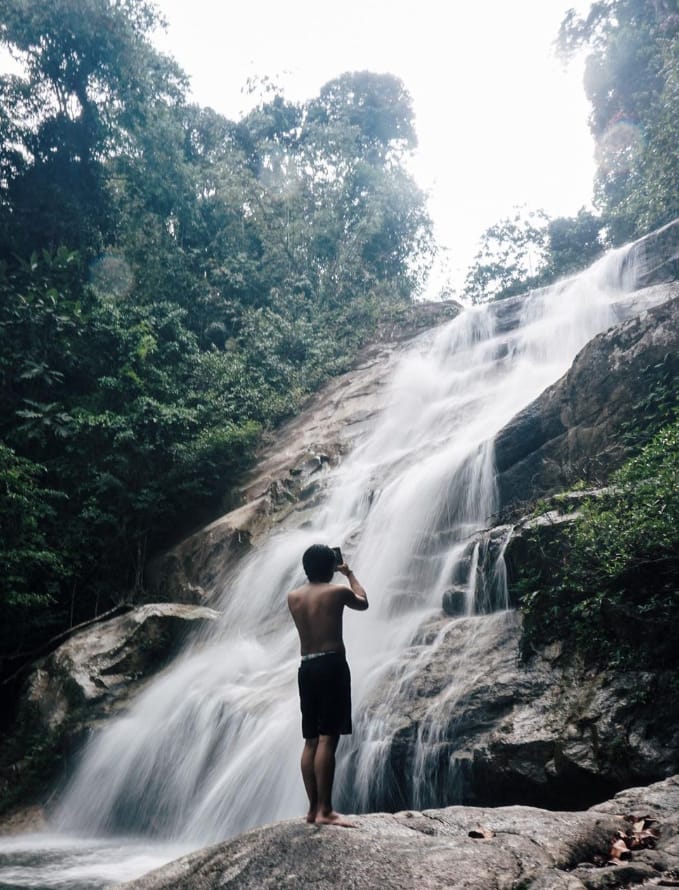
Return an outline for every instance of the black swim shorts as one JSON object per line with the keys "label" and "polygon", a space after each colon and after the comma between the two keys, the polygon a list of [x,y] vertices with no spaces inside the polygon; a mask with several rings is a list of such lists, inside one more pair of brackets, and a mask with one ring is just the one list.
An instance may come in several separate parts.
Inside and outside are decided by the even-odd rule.
{"label": "black swim shorts", "polygon": [[311,739],[323,735],[343,735],[352,733],[351,711],[350,671],[344,655],[339,653],[329,653],[301,662],[298,673],[298,681],[302,719],[302,734],[305,739]]}

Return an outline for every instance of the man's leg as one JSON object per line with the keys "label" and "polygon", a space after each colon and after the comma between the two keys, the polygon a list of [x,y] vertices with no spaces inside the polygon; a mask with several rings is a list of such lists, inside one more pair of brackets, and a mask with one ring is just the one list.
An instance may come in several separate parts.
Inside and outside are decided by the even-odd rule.
{"label": "man's leg", "polygon": [[335,768],[335,752],[340,736],[320,735],[314,759],[315,780],[318,796],[318,806],[315,820],[316,824],[331,824],[346,827],[354,827],[354,824],[335,812],[332,807],[332,790]]}
{"label": "man's leg", "polygon": [[314,767],[314,761],[318,743],[318,737],[311,739],[306,739],[301,758],[301,769],[305,788],[309,801],[309,809],[306,818],[307,822],[314,823],[318,807],[318,793]]}

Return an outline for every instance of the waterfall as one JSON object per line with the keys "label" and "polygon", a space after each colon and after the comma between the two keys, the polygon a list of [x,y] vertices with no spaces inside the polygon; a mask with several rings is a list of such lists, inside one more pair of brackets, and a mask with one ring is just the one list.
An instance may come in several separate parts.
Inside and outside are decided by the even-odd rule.
{"label": "waterfall", "polygon": [[[370,611],[345,615],[345,639],[353,680],[355,735],[340,744],[337,782],[343,806],[355,811],[389,800],[389,704],[418,674],[418,656],[412,644],[434,618],[437,622],[429,643],[435,648],[458,620],[466,622],[464,647],[483,647],[487,627],[505,618],[506,588],[500,551],[491,595],[480,610],[474,594],[478,551],[469,545],[475,534],[490,525],[498,508],[493,455],[493,437],[518,412],[567,370],[577,352],[590,338],[632,312],[631,300],[613,285],[621,253],[605,258],[580,277],[518,300],[472,308],[439,329],[419,336],[398,363],[378,417],[339,466],[326,472],[324,494],[310,521],[291,515],[212,589],[210,604],[222,614],[216,627],[193,638],[180,657],[148,686],[125,715],[114,720],[90,742],[55,816],[60,828],[99,835],[145,833],[198,845],[219,840],[255,825],[304,813],[306,803],[298,765],[302,744],[296,686],[298,641],[286,608],[286,592],[302,581],[301,554],[314,541],[340,546],[370,596]],[[419,727],[414,771],[402,790],[413,806],[455,803],[455,775],[436,760],[437,735],[463,686],[478,680],[452,668],[446,692]],[[467,617],[442,620],[441,599],[455,577],[464,579]],[[362,707],[370,698],[373,703],[367,716]],[[375,705],[375,690],[385,690]]]}

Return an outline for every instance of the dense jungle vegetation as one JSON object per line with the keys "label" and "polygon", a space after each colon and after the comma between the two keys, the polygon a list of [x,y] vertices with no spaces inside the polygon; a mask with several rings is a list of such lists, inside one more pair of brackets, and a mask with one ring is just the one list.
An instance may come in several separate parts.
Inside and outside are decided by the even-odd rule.
{"label": "dense jungle vegetation", "polygon": [[420,286],[433,250],[424,196],[407,172],[403,161],[416,144],[410,98],[398,78],[365,72],[346,74],[326,84],[314,99],[297,105],[272,92],[237,123],[187,101],[187,80],[174,62],[154,50],[150,37],[159,20],[147,0],[7,0],[0,19],[0,40],[22,67],[19,74],[0,77],[0,562],[2,569],[0,652],[9,655],[35,647],[49,636],[122,602],[142,586],[145,561],[158,542],[174,538],[227,495],[251,457],[260,433],[290,414],[326,377],[345,369],[380,319],[406,305]]}
{"label": "dense jungle vegetation", "polygon": [[[0,649],[7,660],[39,646],[51,636],[133,597],[141,587],[149,553],[228,500],[262,433],[292,413],[325,378],[346,369],[381,319],[400,312],[419,291],[435,249],[424,195],[407,172],[406,159],[416,142],[410,97],[397,77],[366,72],[345,74],[328,83],[308,102],[295,104],[271,90],[245,118],[234,122],[187,101],[187,78],[174,61],[155,50],[150,39],[159,17],[147,0],[7,0],[0,15],[0,41],[21,65],[20,74],[0,76]],[[676,0],[602,0],[583,19],[569,13],[558,36],[561,53],[588,50],[586,83],[598,161],[595,210],[553,221],[538,211],[500,222],[485,233],[465,291],[475,301],[521,292],[584,267],[604,250],[679,217],[679,37]],[[668,426],[664,447],[677,449]],[[620,542],[636,540],[619,529]]]}

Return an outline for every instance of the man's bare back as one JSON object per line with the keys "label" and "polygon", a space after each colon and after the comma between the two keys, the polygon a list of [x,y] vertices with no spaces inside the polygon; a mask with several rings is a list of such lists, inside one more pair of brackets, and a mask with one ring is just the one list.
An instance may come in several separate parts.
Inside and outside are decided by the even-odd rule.
{"label": "man's bare back", "polygon": [[343,630],[343,611],[345,607],[363,611],[369,607],[365,592],[346,565],[337,567],[349,580],[351,588],[341,585],[319,582],[309,582],[288,594],[288,605],[299,634],[302,655],[324,652],[335,652],[344,653]]}

